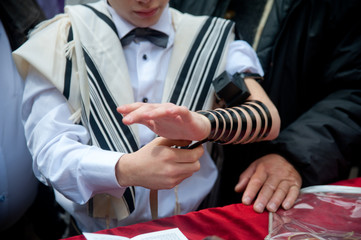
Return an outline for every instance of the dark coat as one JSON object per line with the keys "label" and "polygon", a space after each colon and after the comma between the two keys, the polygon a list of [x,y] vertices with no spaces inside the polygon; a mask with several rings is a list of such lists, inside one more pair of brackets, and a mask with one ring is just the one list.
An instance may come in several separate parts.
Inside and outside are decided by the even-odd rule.
{"label": "dark coat", "polygon": [[0,0],[0,18],[3,24],[7,34],[12,50],[17,49],[20,45],[26,41],[29,31],[42,21],[46,19],[44,14],[42,10],[36,1],[36,0],[19,1],[15,0]]}
{"label": "dark coat", "polygon": [[287,14],[280,24],[277,35],[271,41],[267,40],[267,34],[272,32],[272,28],[280,19],[277,15],[289,1],[277,1],[283,4],[276,5],[270,16],[257,51],[262,61],[266,74],[264,84],[265,89],[279,110],[282,122],[282,130],[278,139],[272,143],[272,149],[282,154],[298,169],[302,176],[304,186],[319,184],[324,184],[347,178],[352,165],[361,163],[361,18],[357,17],[361,12],[361,2],[356,0],[343,1],[339,0],[293,0]]}

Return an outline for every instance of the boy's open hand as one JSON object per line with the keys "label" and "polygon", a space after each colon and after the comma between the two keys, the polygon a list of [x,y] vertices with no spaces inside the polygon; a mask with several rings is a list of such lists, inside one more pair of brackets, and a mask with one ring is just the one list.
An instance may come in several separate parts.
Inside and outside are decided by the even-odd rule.
{"label": "boy's open hand", "polygon": [[138,102],[138,103],[123,105],[117,108],[117,111],[124,115],[123,123],[127,125],[137,123],[145,125],[158,135],[170,139],[177,139],[195,141],[203,140],[208,137],[211,128],[209,120],[204,116],[195,112],[189,111],[185,106],[177,106],[171,103],[155,104]]}

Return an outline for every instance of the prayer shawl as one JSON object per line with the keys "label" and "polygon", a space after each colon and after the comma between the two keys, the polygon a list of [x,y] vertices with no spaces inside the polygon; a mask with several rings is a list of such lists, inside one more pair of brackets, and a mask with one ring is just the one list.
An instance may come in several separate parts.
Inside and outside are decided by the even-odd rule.
{"label": "prayer shawl", "polygon": [[[65,13],[41,24],[33,33],[29,41],[14,53],[14,57],[21,75],[25,78],[30,64],[55,85],[68,100],[69,105],[73,112],[72,119],[75,123],[80,123],[88,129],[91,137],[91,144],[107,150],[129,153],[139,149],[137,127],[122,125],[122,116],[115,111],[117,106],[134,102],[133,92],[123,51],[115,26],[107,9],[106,3],[102,1],[93,4],[66,6]],[[227,47],[234,38],[234,24],[227,20],[216,18],[191,16],[171,9],[172,23],[176,33],[172,55],[166,78],[162,102],[169,102],[186,106],[191,110],[210,109],[213,103],[213,90],[211,84],[212,80],[224,70]],[[102,200],[101,206],[110,201],[112,206],[118,206],[106,213],[100,212],[94,201],[89,201],[90,215],[96,217],[110,216],[119,220],[129,215],[134,208],[135,196],[133,187],[128,187],[122,199],[118,199],[108,196]]]}

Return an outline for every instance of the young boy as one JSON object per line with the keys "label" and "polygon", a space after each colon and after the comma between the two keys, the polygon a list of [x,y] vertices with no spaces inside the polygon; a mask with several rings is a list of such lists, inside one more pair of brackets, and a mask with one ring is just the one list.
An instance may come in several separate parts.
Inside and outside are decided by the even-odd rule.
{"label": "young boy", "polygon": [[[96,231],[101,229],[151,220],[149,201],[150,188],[158,190],[158,217],[165,217],[195,210],[210,191],[217,177],[217,170],[207,151],[200,146],[193,149],[184,149],[172,147],[189,145],[193,137],[172,140],[156,136],[154,132],[142,125],[125,125],[115,107],[135,102],[153,103],[164,103],[168,102],[187,107],[194,118],[206,124],[199,137],[207,137],[211,131],[216,132],[222,130],[219,124],[216,131],[203,115],[193,112],[203,109],[212,109],[214,97],[211,81],[225,70],[230,74],[241,72],[263,73],[257,57],[251,47],[243,41],[234,41],[233,24],[227,20],[186,15],[168,7],[168,0],[105,0],[93,4],[65,7],[65,13],[39,26],[25,45],[13,54],[25,82],[25,89],[23,103],[23,117],[28,145],[34,160],[34,172],[38,179],[54,188],[57,201],[72,215],[81,231]],[[244,116],[242,120],[248,124],[239,140],[257,141],[276,137],[279,129],[278,113],[257,82],[249,79],[247,83],[251,95],[249,100],[258,100],[260,112],[251,107],[249,113],[245,107],[239,110]],[[268,133],[261,135],[262,114],[269,110]],[[148,37],[149,29],[134,29],[139,27],[157,30],[156,34]],[[238,114],[234,121],[241,120]]]}

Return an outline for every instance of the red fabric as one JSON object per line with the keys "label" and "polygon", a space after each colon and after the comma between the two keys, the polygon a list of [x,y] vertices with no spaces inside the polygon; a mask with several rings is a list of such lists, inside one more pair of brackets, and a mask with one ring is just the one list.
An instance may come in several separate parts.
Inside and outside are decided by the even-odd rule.
{"label": "red fabric", "polygon": [[[200,240],[208,236],[216,235],[226,240],[240,240],[244,239],[248,240],[259,239],[264,239],[268,233],[268,213],[266,212],[259,214],[253,211],[253,206],[246,206],[242,204],[234,204],[228,206],[217,208],[213,208],[192,212],[184,215],[180,215],[123,227],[118,227],[113,229],[100,231],[97,233],[109,234],[129,237],[133,237],[139,234],[178,227],[189,240]],[[335,183],[335,185],[354,186],[361,187],[361,178],[355,178],[357,179],[346,180]],[[74,237],[68,238],[65,240],[85,240],[84,236],[80,235]]]}
{"label": "red fabric", "polygon": [[[242,204],[234,204],[228,206],[217,208],[212,208],[193,212],[183,215],[179,215],[138,224],[106,230],[100,231],[98,233],[118,235],[128,237],[133,237],[140,234],[145,233],[173,228],[179,228],[182,233],[190,240],[200,240],[208,236],[216,235],[226,240],[245,239],[264,239],[268,232],[268,213],[265,212],[261,214],[255,213],[252,206],[246,206]],[[76,236],[66,239],[69,240],[82,240],[86,238],[83,236]]]}
{"label": "red fabric", "polygon": [[356,178],[350,179],[340,181],[332,184],[330,185],[341,185],[346,186],[357,187],[361,187],[361,177]]}

